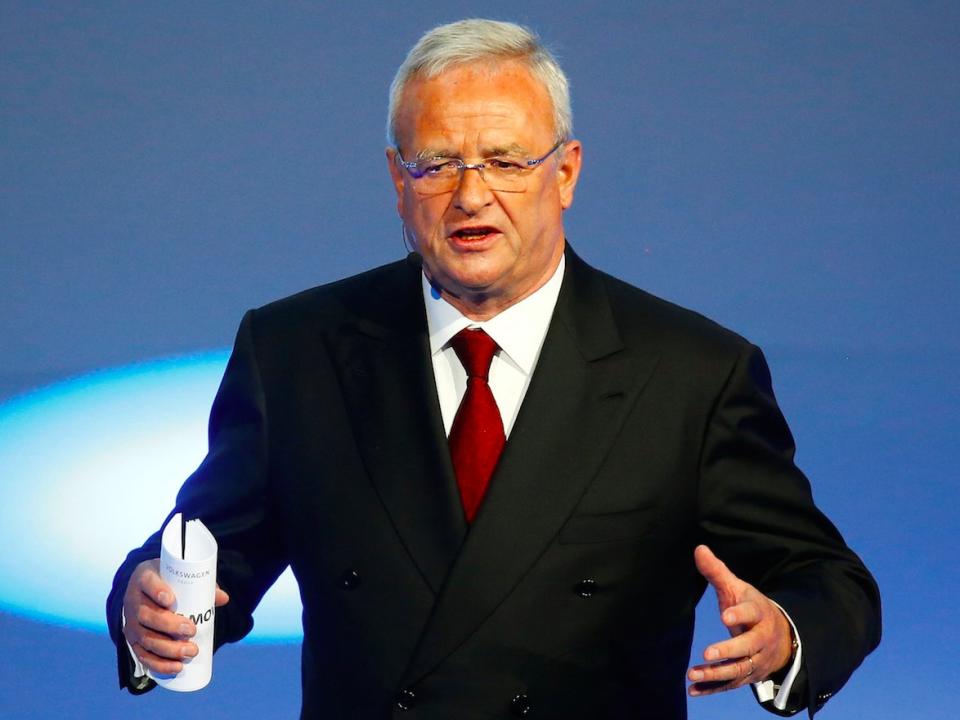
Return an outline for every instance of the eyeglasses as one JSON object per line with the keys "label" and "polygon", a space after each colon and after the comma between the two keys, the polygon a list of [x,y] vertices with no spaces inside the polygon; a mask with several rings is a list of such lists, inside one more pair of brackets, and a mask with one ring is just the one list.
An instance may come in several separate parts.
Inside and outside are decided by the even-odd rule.
{"label": "eyeglasses", "polygon": [[508,155],[504,155],[485,158],[482,162],[469,164],[458,158],[440,157],[432,157],[409,161],[404,160],[398,148],[396,157],[398,164],[407,170],[414,182],[414,189],[420,194],[440,194],[453,191],[459,184],[463,171],[476,169],[491,190],[506,192],[524,192],[527,188],[528,180],[532,171],[564,144],[562,139],[542,156],[535,159],[523,159]]}

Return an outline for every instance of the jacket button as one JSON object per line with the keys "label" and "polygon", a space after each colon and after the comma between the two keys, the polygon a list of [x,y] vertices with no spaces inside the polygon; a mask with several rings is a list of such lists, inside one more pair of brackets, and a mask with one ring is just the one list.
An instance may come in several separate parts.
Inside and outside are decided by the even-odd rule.
{"label": "jacket button", "polygon": [[401,711],[409,711],[415,706],[417,698],[416,694],[411,688],[403,688],[398,694],[395,700],[395,707]]}
{"label": "jacket button", "polygon": [[361,579],[359,573],[355,570],[349,569],[343,573],[341,577],[341,585],[344,589],[351,590],[356,588],[360,583]]}
{"label": "jacket button", "polygon": [[510,706],[511,714],[516,717],[526,717],[530,712],[530,704],[528,696],[524,693],[519,693],[511,701]]}
{"label": "jacket button", "polygon": [[593,579],[583,579],[574,588],[576,593],[583,598],[589,598],[593,596],[598,589],[596,583]]}

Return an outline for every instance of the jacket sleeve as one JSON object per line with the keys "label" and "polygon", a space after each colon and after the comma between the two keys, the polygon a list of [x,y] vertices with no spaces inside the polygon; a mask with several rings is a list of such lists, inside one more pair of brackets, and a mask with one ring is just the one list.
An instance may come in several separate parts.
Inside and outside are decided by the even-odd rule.
{"label": "jacket sleeve", "polygon": [[766,362],[758,348],[747,345],[737,358],[719,394],[706,427],[701,453],[699,525],[702,539],[740,577],[755,586],[784,608],[794,623],[803,644],[802,667],[790,694],[785,715],[808,708],[811,717],[846,681],[880,639],[880,598],[876,582],[856,554],[845,543],[839,532],[814,503],[808,480],[794,464],[794,440],[776,403]]}
{"label": "jacket sleeve", "polygon": [[[230,359],[212,407],[209,423],[208,453],[198,468],[185,482],[178,494],[175,507],[167,518],[178,512],[191,519],[199,518],[210,530],[218,541],[217,583],[230,595],[230,602],[216,611],[214,647],[241,639],[253,628],[252,613],[261,598],[287,565],[281,535],[277,526],[270,490],[268,408],[257,361],[254,310],[243,317]],[[141,561],[159,557],[160,534],[158,530],[139,548],[131,552],[117,572],[107,602],[107,621],[111,636],[117,648],[119,684],[136,693],[150,689],[153,684],[133,677],[133,663],[123,637],[121,616],[124,593],[133,570]]]}

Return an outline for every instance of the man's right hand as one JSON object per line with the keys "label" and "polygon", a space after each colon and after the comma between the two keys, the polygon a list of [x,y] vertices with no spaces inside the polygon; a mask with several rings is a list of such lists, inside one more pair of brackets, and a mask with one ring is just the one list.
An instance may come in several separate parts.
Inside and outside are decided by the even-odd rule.
{"label": "man's right hand", "polygon": [[[199,647],[189,639],[196,634],[196,627],[189,619],[173,612],[169,608],[174,604],[174,594],[169,585],[162,580],[159,571],[159,558],[142,562],[136,567],[128,583],[123,602],[124,621],[123,634],[141,663],[148,669],[158,674],[173,675],[182,671],[182,660],[196,656]],[[218,587],[216,591],[215,606],[220,607],[229,601],[228,594]]]}

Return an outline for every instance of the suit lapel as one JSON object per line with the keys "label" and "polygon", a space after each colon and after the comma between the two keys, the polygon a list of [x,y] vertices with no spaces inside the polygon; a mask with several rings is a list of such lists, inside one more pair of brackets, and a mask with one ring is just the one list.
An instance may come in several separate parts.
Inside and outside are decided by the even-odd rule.
{"label": "suit lapel", "polygon": [[382,283],[369,289],[360,314],[346,323],[332,349],[338,365],[347,407],[363,460],[378,494],[401,541],[430,588],[437,594],[461,545],[466,528],[447,446],[434,380],[418,272],[403,267],[396,284]]}
{"label": "suit lapel", "polygon": [[576,505],[606,455],[631,405],[652,371],[656,356],[638,356],[625,349],[617,331],[605,290],[598,274],[568,251],[566,273],[556,308],[538,363],[510,437],[478,515],[455,562],[404,680],[415,683],[461,644],[492,613],[552,541]]}

